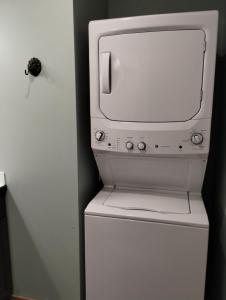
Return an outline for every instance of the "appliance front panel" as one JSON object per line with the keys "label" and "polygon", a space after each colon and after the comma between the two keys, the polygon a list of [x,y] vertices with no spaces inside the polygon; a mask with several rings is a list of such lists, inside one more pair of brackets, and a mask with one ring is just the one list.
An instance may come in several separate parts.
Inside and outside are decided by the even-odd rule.
{"label": "appliance front panel", "polygon": [[171,30],[167,31],[158,31],[104,36],[99,39],[99,77],[100,91],[99,98],[101,111],[109,120],[124,121],[149,122],[162,122],[185,121],[190,119],[198,113],[201,105],[203,66],[205,47],[205,33],[201,30]]}
{"label": "appliance front panel", "polygon": [[92,216],[85,215],[85,222],[86,276],[86,299],[89,300],[136,300],[140,299],[145,300],[183,300],[204,300],[204,295],[205,277],[208,237],[208,229],[174,225],[150,222]]}
{"label": "appliance front panel", "polygon": [[137,155],[118,155],[114,153],[100,152],[95,152],[95,157],[102,180],[105,186],[129,187],[145,189],[165,190],[172,191],[184,191],[201,192],[201,189],[205,172],[207,160],[203,156],[191,157],[183,157],[179,158],[175,157],[163,157],[161,156],[157,157]]}

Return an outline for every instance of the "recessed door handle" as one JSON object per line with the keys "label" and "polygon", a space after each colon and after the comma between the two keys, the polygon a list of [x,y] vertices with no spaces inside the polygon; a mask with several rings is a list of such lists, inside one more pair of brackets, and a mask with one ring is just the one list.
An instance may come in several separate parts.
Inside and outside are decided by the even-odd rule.
{"label": "recessed door handle", "polygon": [[101,92],[105,94],[110,94],[111,92],[111,71],[111,53],[109,52],[102,52],[100,56],[100,82]]}

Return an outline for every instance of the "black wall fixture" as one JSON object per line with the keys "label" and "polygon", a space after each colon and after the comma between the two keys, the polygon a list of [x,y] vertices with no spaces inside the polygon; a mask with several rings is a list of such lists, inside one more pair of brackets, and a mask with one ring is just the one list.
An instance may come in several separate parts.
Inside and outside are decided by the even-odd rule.
{"label": "black wall fixture", "polygon": [[40,74],[42,68],[41,61],[37,58],[32,58],[28,61],[27,70],[25,70],[25,73],[26,75],[30,74],[36,77]]}

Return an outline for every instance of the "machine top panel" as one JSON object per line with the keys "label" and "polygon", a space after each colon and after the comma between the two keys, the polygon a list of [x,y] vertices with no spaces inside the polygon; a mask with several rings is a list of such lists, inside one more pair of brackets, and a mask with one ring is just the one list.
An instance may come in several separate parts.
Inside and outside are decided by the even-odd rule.
{"label": "machine top panel", "polygon": [[[177,196],[175,192],[171,192],[167,193],[163,191],[162,195],[164,198],[164,193],[166,198],[170,197],[173,201],[174,208],[172,208],[171,212],[159,212],[146,210],[134,209],[128,209],[120,207],[108,206],[107,207],[106,202],[115,196],[121,198],[122,194],[129,199],[134,192],[137,197],[137,201],[143,197],[145,191],[130,189],[112,189],[104,187],[88,205],[84,212],[86,216],[110,217],[114,218],[136,220],[151,222],[176,224],[181,225],[204,228],[208,228],[209,224],[208,219],[202,199],[200,194],[195,194],[189,193],[189,201],[187,197],[186,201],[189,205],[189,213],[178,213],[179,211],[181,212],[182,204],[174,202],[173,198],[175,197],[177,200],[181,195],[182,199],[182,202],[186,200],[183,199],[183,193],[178,192]],[[161,191],[149,191],[148,193],[152,194],[153,199],[161,193]],[[174,209],[176,212],[172,213]],[[157,197],[156,200],[157,203]]]}
{"label": "machine top panel", "polygon": [[188,198],[188,194],[184,192],[172,192],[170,193],[165,191],[163,192],[151,191],[153,192],[145,191],[135,191],[119,190],[117,191],[113,191],[104,203],[105,206],[120,208],[128,210],[139,210],[142,215],[142,211],[149,211],[163,213],[186,214],[190,213],[189,203]]}
{"label": "machine top panel", "polygon": [[108,119],[117,121],[154,122],[169,122],[186,121],[192,118],[199,112],[201,104],[203,73],[203,66],[205,47],[205,33],[201,30],[171,30],[167,31],[160,31],[125,34],[114,35],[101,37],[99,41],[99,52],[100,108],[102,112]]}

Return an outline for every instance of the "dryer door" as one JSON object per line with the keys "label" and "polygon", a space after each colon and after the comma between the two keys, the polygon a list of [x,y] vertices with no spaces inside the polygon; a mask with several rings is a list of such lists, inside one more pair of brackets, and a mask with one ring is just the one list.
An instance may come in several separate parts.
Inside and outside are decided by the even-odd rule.
{"label": "dryer door", "polygon": [[202,80],[205,43],[205,33],[201,30],[179,30],[175,31],[169,31],[147,32],[126,34],[107,36],[101,37],[99,41],[99,58],[100,104],[100,108],[102,112],[108,119],[120,121],[153,122],[164,122],[185,121],[190,119],[197,114],[200,109],[201,103]]}

